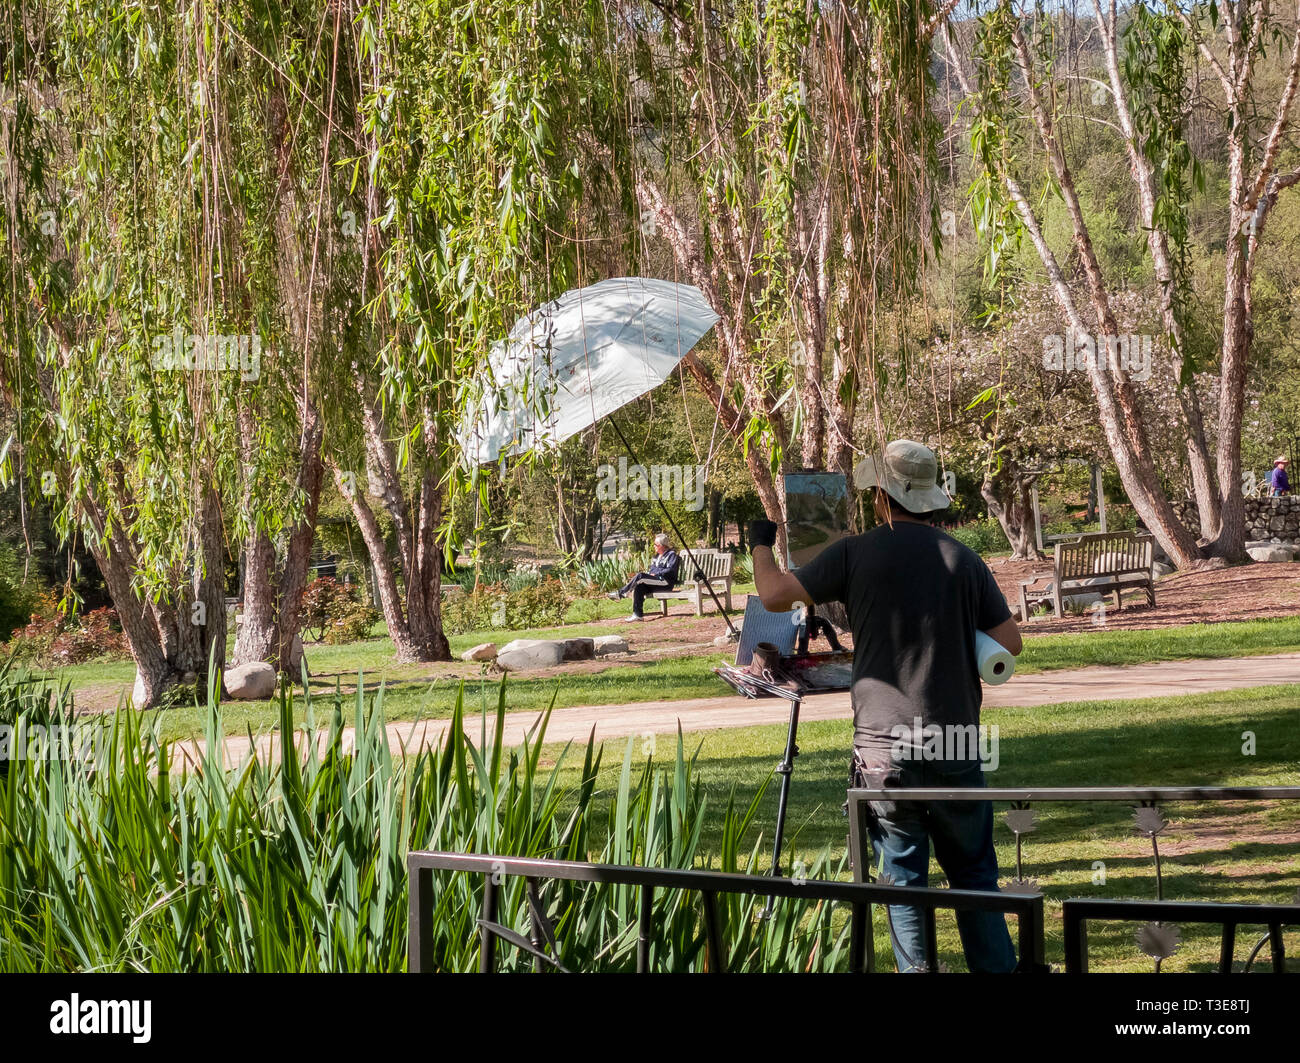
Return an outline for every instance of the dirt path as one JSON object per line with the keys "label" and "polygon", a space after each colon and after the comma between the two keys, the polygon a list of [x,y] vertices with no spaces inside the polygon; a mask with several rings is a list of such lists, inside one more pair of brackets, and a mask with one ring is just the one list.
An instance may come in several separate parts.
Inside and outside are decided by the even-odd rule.
{"label": "dirt path", "polygon": [[[1045,705],[1076,701],[1152,698],[1300,682],[1300,653],[1246,658],[1164,662],[1123,667],[1099,666],[1016,677],[1004,686],[985,688],[985,708]],[[733,696],[690,700],[565,708],[553,711],[546,733],[547,742],[584,742],[594,729],[597,740],[612,740],[655,733],[694,732],[787,722],[789,703],[776,699],[754,700]],[[449,728],[448,720],[400,721],[387,725],[388,743],[394,753],[411,752],[440,742]],[[848,693],[809,696],[802,704],[801,721],[847,719],[850,714]],[[520,743],[537,723],[537,714],[522,712],[507,715],[502,739],[507,746]],[[248,736],[233,736],[225,740],[226,765],[233,768],[249,757],[250,743]],[[193,763],[202,760],[204,743],[185,741],[172,746],[175,757]],[[278,756],[278,735],[261,735],[255,741],[260,756]],[[465,731],[477,742],[483,730],[480,719],[466,720]],[[344,733],[344,748],[350,750],[353,736],[350,728]],[[488,735],[492,735],[494,722],[489,720]]]}

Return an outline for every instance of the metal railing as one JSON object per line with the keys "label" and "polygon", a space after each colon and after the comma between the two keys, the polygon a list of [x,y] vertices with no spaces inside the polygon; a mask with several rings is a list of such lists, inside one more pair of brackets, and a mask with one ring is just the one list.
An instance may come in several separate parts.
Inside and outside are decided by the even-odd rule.
{"label": "metal railing", "polygon": [[[656,890],[686,891],[700,894],[708,971],[721,973],[728,967],[717,903],[719,893],[844,903],[851,906],[849,966],[854,973],[874,971],[874,947],[869,913],[871,904],[906,905],[922,909],[927,923],[931,969],[938,970],[934,946],[934,914],[937,909],[993,911],[1016,916],[1021,972],[1041,973],[1047,970],[1044,960],[1043,897],[1036,893],[999,893],[762,876],[694,870],[665,869],[451,852],[411,852],[407,858],[409,877],[408,967],[411,972],[433,971],[436,963],[433,944],[434,873],[440,871],[483,875],[483,901],[478,924],[480,935],[480,972],[495,971],[497,941],[504,941],[533,957],[536,969],[543,964],[562,970],[555,948],[554,935],[541,909],[539,884],[552,880],[639,887],[636,971],[644,974],[652,969],[654,899]],[[528,937],[499,922],[500,891],[505,878],[520,877],[527,881],[529,922]]]}
{"label": "metal railing", "polygon": [[[1138,807],[1137,830],[1151,841],[1156,874],[1156,897],[1155,901],[1078,899],[1065,900],[1066,920],[1066,970],[1087,971],[1086,919],[1136,920],[1147,919],[1149,927],[1165,926],[1175,920],[1223,925],[1219,970],[1230,973],[1237,925],[1265,925],[1270,931],[1251,954],[1247,969],[1266,940],[1271,944],[1274,971],[1281,971],[1286,963],[1280,927],[1300,924],[1300,904],[1292,905],[1165,901],[1163,895],[1158,837],[1168,824],[1154,811],[1160,803],[1191,801],[1234,801],[1283,800],[1300,801],[1300,787],[1266,786],[1258,787],[1073,787],[853,788],[848,791],[847,809],[850,819],[850,857],[855,880],[867,882],[872,848],[868,830],[869,802],[1010,801],[1016,811],[1028,810],[1033,802],[1124,802]],[[1008,823],[1016,836],[1016,880],[1023,883],[1022,836],[1034,830],[1033,824],[1013,820]],[[1152,950],[1158,972],[1164,956]],[[1142,809],[1153,810],[1144,821]]]}
{"label": "metal railing", "polygon": [[1236,930],[1239,925],[1265,925],[1269,930],[1247,960],[1243,972],[1247,974],[1264,942],[1269,943],[1273,971],[1280,974],[1285,972],[1285,953],[1282,934],[1283,926],[1300,926],[1300,905],[1248,904],[1209,902],[1135,901],[1095,899],[1066,899],[1062,906],[1065,940],[1065,968],[1067,973],[1088,973],[1087,920],[1128,921],[1147,921],[1167,926],[1171,921],[1222,925],[1218,973],[1232,974]]}

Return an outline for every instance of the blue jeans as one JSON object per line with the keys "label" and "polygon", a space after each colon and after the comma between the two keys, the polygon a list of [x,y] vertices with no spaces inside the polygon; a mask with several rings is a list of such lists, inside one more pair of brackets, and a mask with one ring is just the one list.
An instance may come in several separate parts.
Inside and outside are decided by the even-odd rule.
{"label": "blue jeans", "polygon": [[[887,876],[895,885],[927,887],[931,845],[951,888],[998,892],[998,866],[992,838],[993,815],[991,802],[959,802],[871,802],[868,825],[880,877]],[[956,911],[956,919],[968,967],[973,973],[1009,973],[1016,967],[1016,957],[1003,913],[997,912]],[[865,787],[983,787],[985,779],[978,763],[954,763],[918,761],[882,765],[868,763],[858,777]],[[899,971],[925,971],[925,927],[920,908],[890,906],[891,938]]]}

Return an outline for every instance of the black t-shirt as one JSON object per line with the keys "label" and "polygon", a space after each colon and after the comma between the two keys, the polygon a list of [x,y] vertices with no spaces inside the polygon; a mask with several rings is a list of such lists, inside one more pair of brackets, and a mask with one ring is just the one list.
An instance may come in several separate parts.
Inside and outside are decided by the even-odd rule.
{"label": "black t-shirt", "polygon": [[855,746],[869,752],[889,754],[898,724],[912,730],[918,717],[924,725],[978,725],[982,695],[974,649],[975,631],[988,631],[1010,618],[1009,608],[987,565],[976,553],[932,525],[901,521],[833,544],[794,573],[815,604],[841,600],[846,607],[854,642],[852,698],[855,722]]}

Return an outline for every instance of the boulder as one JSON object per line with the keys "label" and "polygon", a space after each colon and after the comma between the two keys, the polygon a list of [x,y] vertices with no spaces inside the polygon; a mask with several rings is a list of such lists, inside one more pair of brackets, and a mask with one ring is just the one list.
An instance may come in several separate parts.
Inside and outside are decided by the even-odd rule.
{"label": "boulder", "polygon": [[1103,601],[1103,594],[1096,592],[1083,592],[1085,593],[1068,594],[1063,597],[1063,604],[1065,608],[1074,611],[1083,611],[1094,605]]}
{"label": "boulder", "polygon": [[601,657],[614,654],[627,653],[631,652],[627,641],[624,637],[617,635],[596,636],[593,641],[595,655]]}
{"label": "boulder", "polygon": [[524,640],[513,640],[497,652],[496,665],[505,671],[515,671],[551,667],[560,664],[564,656],[563,642],[548,640]]}
{"label": "boulder", "polygon": [[1153,562],[1153,573],[1156,578],[1171,575],[1176,571],[1176,567],[1169,563],[1158,561]]}
{"label": "boulder", "polygon": [[562,660],[567,661],[576,661],[591,660],[595,658],[596,654],[594,639],[590,637],[581,637],[562,640]]}
{"label": "boulder", "polygon": [[1247,547],[1247,552],[1251,559],[1257,562],[1289,562],[1295,559],[1295,548],[1281,544],[1261,544]]}
{"label": "boulder", "polygon": [[495,643],[490,642],[477,645],[461,654],[461,659],[465,661],[491,661],[497,657],[498,651]]}
{"label": "boulder", "polygon": [[224,683],[229,697],[238,700],[266,700],[275,694],[277,675],[275,667],[267,662],[251,662],[229,668],[224,674]]}

